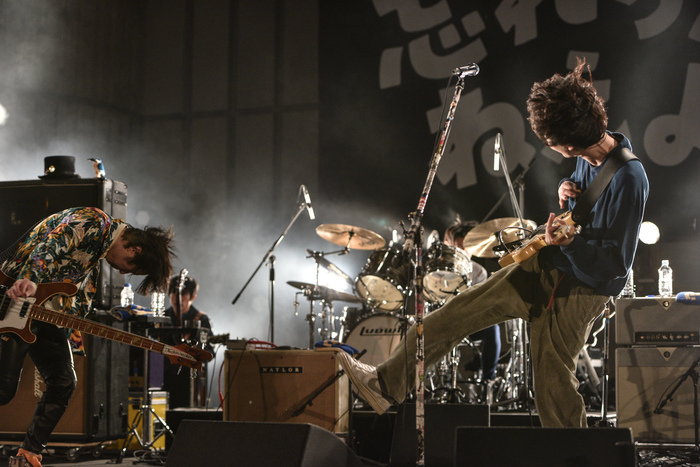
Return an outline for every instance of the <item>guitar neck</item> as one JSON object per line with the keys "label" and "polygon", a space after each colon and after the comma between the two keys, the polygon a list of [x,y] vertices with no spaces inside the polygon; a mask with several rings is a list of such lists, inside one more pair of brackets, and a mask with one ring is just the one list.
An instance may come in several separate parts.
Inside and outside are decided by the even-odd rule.
{"label": "guitar neck", "polygon": [[117,329],[110,326],[75,316],[59,312],[37,305],[33,305],[29,314],[30,318],[83,332],[103,338],[123,343],[151,351],[164,353],[165,344],[159,342],[151,339]]}

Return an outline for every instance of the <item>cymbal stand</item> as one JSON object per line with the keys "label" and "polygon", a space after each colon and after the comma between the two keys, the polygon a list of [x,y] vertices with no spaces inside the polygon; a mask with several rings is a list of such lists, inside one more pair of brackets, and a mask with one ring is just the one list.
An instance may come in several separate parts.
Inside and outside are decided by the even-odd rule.
{"label": "cymbal stand", "polygon": [[[530,403],[530,396],[527,383],[528,372],[526,363],[527,353],[526,348],[528,343],[524,320],[517,318],[510,321],[511,351],[511,357],[506,369],[504,377],[504,384],[500,387],[492,405],[497,406],[504,406],[511,409],[518,409]],[[502,400],[503,396],[507,399]]]}

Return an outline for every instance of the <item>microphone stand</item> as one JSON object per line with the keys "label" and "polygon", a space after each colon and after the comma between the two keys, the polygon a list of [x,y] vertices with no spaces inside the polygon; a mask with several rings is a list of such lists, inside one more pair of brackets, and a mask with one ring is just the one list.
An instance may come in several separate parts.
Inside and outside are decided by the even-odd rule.
{"label": "microphone stand", "polygon": [[271,259],[270,286],[270,291],[272,299],[270,306],[270,342],[274,344],[274,261],[271,257],[274,250],[282,241],[291,227],[303,211],[308,205],[304,202],[299,207],[297,211],[285,228],[281,234],[266,253],[260,262],[234,299],[233,298],[232,305],[235,305],[242,294],[264,263]]}
{"label": "microphone stand", "polygon": [[424,308],[423,295],[423,268],[422,261],[423,229],[421,222],[427,200],[443,154],[459,100],[464,87],[464,77],[477,75],[480,69],[475,63],[455,70],[453,74],[458,77],[452,101],[447,111],[443,127],[439,135],[435,151],[432,157],[428,174],[416,211],[409,214],[411,222],[411,228],[406,234],[406,239],[403,249],[405,254],[415,253],[414,278],[413,282],[415,305],[416,354],[415,382],[416,394],[417,465],[421,466],[425,464],[425,417],[424,413],[425,391],[424,381],[425,363],[425,349],[423,329]]}
{"label": "microphone stand", "polygon": [[696,368],[700,363],[700,358],[691,365],[684,375],[682,375],[678,382],[663,400],[662,399],[654,410],[654,414],[659,414],[663,413],[662,408],[669,402],[673,400],[673,396],[679,388],[685,381],[688,377],[692,377],[694,388],[694,409],[693,413],[695,434],[695,444],[689,461],[694,464],[700,462],[700,429],[698,393],[698,381],[700,376]]}

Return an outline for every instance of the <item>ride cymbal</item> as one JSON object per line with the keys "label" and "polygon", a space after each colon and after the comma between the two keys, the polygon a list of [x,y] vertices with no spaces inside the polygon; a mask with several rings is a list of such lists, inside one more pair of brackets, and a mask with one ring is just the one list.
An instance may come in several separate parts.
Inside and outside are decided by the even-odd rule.
{"label": "ride cymbal", "polygon": [[[495,257],[493,247],[499,245],[498,235],[501,230],[507,227],[512,227],[503,231],[502,238],[505,243],[513,242],[521,239],[528,234],[520,229],[520,222],[518,218],[509,217],[490,220],[478,225],[468,232],[463,241],[464,247],[472,256],[487,258],[491,258]],[[529,220],[524,220],[525,228],[533,230],[537,227],[536,222]]]}
{"label": "ride cymbal", "polygon": [[323,224],[316,227],[316,232],[320,237],[337,245],[352,249],[369,250],[374,250],[384,247],[386,243],[382,236],[370,230],[354,226],[342,224]]}

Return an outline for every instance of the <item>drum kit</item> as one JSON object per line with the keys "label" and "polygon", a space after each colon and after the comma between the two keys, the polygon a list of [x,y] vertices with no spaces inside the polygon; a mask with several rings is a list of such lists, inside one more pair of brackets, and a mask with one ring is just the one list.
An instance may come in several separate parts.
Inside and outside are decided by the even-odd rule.
{"label": "drum kit", "polygon": [[[309,324],[309,344],[312,349],[317,340],[336,340],[362,351],[360,360],[375,366],[383,362],[398,345],[412,319],[413,297],[411,285],[414,269],[412,260],[395,241],[387,245],[382,236],[370,230],[346,224],[322,224],[315,229],[320,237],[344,249],[331,252],[318,252],[307,249],[308,257],[316,261],[316,283],[289,281],[289,285],[297,289],[310,303],[310,311],[306,318]],[[521,241],[518,218],[501,218],[482,223],[471,230],[464,239],[464,250],[443,243],[433,236],[428,238],[427,252],[423,260],[423,289],[426,313],[436,309],[472,286],[473,263],[471,257],[496,258],[495,246]],[[428,388],[437,402],[485,402],[496,404],[500,401],[517,399],[525,381],[524,346],[526,340],[522,323],[504,323],[509,357],[502,355],[499,361],[508,360],[501,368],[498,388],[489,386],[490,391],[474,391],[474,385],[486,386],[487,382],[481,381],[479,372],[473,379],[464,378],[465,373],[457,370],[460,359],[460,348],[475,348],[473,343],[467,339],[434,367],[427,369]],[[325,257],[331,254],[345,254],[354,249],[372,251],[358,275],[353,279]],[[342,283],[353,288],[353,293],[344,292],[318,283],[321,268],[340,278]],[[349,303],[338,317],[334,311],[334,304],[338,301]],[[316,313],[315,302],[321,302],[321,313]],[[536,228],[535,222],[526,221],[527,227]],[[294,306],[298,310],[299,302],[295,298]],[[468,388],[468,396],[461,387]]]}

